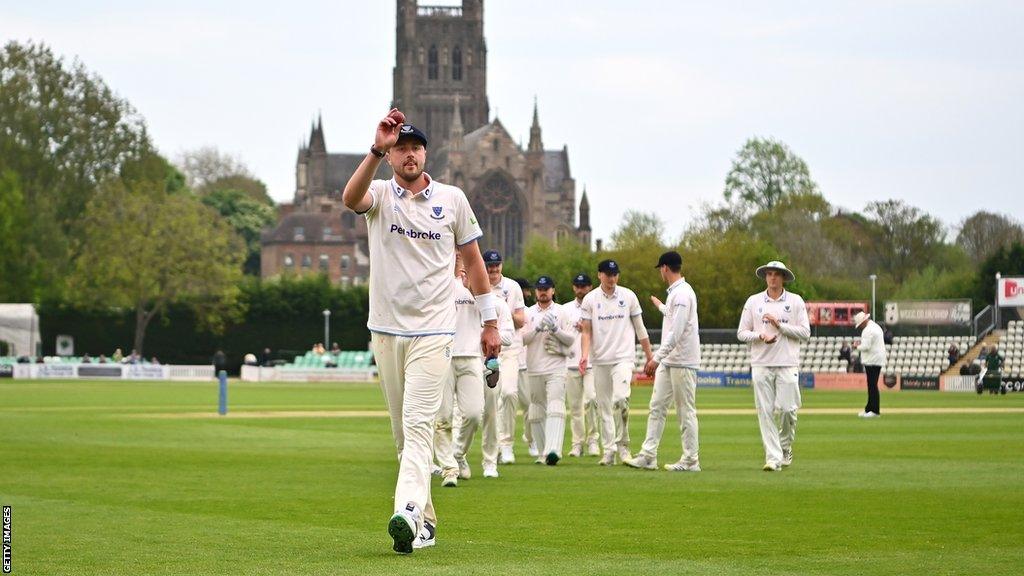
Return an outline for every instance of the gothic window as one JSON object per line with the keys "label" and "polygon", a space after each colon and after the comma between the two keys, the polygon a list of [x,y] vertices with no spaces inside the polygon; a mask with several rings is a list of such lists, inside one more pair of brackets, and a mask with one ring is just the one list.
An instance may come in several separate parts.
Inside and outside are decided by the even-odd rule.
{"label": "gothic window", "polygon": [[429,49],[428,54],[428,80],[436,80],[438,77],[438,54],[436,46],[432,45]]}
{"label": "gothic window", "polygon": [[306,254],[302,256],[302,264],[301,264],[303,268],[310,268],[312,264],[311,256],[307,254]]}
{"label": "gothic window", "polygon": [[519,258],[524,240],[524,218],[528,208],[522,202],[514,182],[505,173],[493,173],[484,179],[482,186],[476,192],[472,205],[484,235],[484,240],[488,245],[515,259]]}
{"label": "gothic window", "polygon": [[496,137],[492,142],[492,146],[494,151],[497,152],[499,151],[500,143],[499,141]]}
{"label": "gothic window", "polygon": [[456,46],[452,53],[452,79],[456,81],[462,81],[462,53],[460,47]]}

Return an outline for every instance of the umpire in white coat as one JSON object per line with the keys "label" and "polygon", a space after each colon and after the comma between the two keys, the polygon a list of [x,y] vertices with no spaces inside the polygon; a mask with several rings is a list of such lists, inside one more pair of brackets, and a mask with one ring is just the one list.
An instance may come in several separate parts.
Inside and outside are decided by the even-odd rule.
{"label": "umpire in white coat", "polygon": [[861,362],[864,367],[867,379],[868,400],[863,412],[858,415],[863,418],[874,418],[880,416],[880,397],[878,385],[878,380],[881,372],[884,368],[887,358],[883,332],[880,326],[872,320],[866,312],[858,312],[854,317],[854,325],[861,331],[861,340],[859,344],[854,344],[860,353]]}

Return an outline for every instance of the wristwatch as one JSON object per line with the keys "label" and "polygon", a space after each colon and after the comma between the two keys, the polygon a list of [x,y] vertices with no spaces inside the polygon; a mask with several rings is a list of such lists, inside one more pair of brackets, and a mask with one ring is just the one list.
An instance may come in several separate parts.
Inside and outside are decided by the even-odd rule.
{"label": "wristwatch", "polygon": [[385,154],[386,153],[377,149],[376,149],[374,145],[371,145],[370,149],[370,153],[374,155],[375,157],[379,158],[383,158]]}

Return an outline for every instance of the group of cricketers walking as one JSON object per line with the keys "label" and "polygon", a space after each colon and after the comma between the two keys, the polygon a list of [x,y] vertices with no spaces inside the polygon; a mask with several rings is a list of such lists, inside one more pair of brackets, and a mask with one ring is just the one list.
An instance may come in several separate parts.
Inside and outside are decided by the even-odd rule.
{"label": "group of cricketers walking", "polygon": [[[436,544],[437,517],[431,498],[431,473],[435,459],[446,487],[473,476],[466,454],[479,434],[484,478],[498,478],[498,464],[513,464],[517,412],[525,411],[524,437],[534,462],[554,466],[561,462],[568,402],[571,440],[570,457],[596,456],[603,467],[620,463],[636,468],[657,469],[659,447],[671,406],[680,414],[681,458],[663,468],[677,472],[700,472],[696,392],[700,353],[696,294],[682,275],[683,261],[678,252],[665,252],[655,265],[668,289],[665,301],[650,297],[663,315],[661,345],[653,352],[635,293],[619,283],[620,271],[616,261],[604,259],[597,267],[597,287],[584,272],[573,278],[573,300],[560,305],[555,299],[555,282],[547,275],[534,280],[535,304],[527,309],[520,284],[502,275],[502,256],[494,249],[481,253],[478,243],[483,234],[463,190],[435,181],[425,172],[427,135],[407,122],[403,113],[394,108],[377,125],[374,144],[343,190],[344,204],[367,219],[370,266],[369,329],[399,461],[393,513],[387,524],[395,552],[404,553]],[[776,471],[791,464],[800,397],[798,375],[800,344],[811,335],[802,297],[783,289],[794,276],[783,263],[774,260],[754,271],[767,287],[747,300],[739,323],[738,338],[750,344],[754,394],[765,454],[764,471]],[[642,370],[654,379],[645,439],[635,455],[630,451],[629,422],[631,384],[636,370],[636,342],[646,358]],[[372,180],[382,160],[391,165],[394,175],[390,180]]]}

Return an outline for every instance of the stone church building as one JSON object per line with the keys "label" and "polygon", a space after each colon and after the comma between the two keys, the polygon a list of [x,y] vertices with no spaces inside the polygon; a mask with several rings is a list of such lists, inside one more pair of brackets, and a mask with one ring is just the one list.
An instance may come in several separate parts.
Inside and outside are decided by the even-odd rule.
{"label": "stone church building", "polygon": [[[545,150],[536,101],[527,147],[518,144],[498,118],[491,119],[486,88],[486,45],[483,33],[483,0],[463,0],[462,6],[419,6],[415,0],[397,0],[397,44],[392,106],[404,111],[409,122],[424,130],[430,139],[425,170],[436,179],[464,189],[484,232],[480,249],[498,248],[507,260],[518,261],[526,241],[535,234],[557,242],[578,241],[590,246],[589,206],[585,190],[577,206],[576,185],[570,169],[568,148]],[[262,277],[273,277],[289,270],[297,274],[326,272],[332,282],[348,285],[366,282],[369,263],[365,220],[343,207],[340,192],[367,152],[328,153],[322,121],[318,119],[311,129],[309,139],[297,152],[295,201],[281,206],[278,225],[262,234]],[[377,178],[391,178],[391,168],[382,162]]]}

